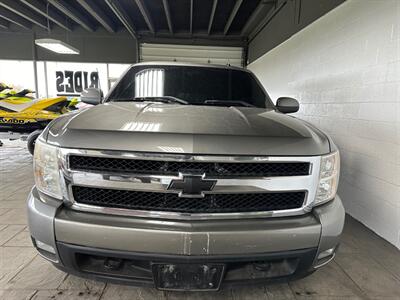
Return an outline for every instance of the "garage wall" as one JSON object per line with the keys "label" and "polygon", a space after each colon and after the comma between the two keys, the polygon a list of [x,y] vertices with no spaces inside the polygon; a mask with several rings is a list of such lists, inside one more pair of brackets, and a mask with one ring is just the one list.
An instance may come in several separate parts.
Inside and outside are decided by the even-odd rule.
{"label": "garage wall", "polygon": [[253,33],[250,35],[248,57],[249,62],[252,62],[268,51],[274,48],[311,23],[345,1],[346,0],[277,0],[277,4],[271,19],[267,16],[265,17],[269,20],[265,26],[253,38]]}
{"label": "garage wall", "polygon": [[341,151],[342,166],[339,190],[347,212],[393,244],[400,248],[400,46],[400,0],[349,0],[307,27],[282,44],[249,65],[249,69],[255,72],[275,100],[280,96],[292,96],[300,100],[301,108],[297,116],[318,126],[332,136]]}

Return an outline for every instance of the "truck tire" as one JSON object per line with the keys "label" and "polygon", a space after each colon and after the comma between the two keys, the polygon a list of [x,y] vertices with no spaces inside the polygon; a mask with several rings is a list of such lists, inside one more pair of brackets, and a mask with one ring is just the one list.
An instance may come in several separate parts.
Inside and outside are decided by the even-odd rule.
{"label": "truck tire", "polygon": [[30,154],[33,155],[34,153],[35,144],[36,140],[39,136],[41,134],[42,130],[37,130],[33,132],[27,137],[27,147]]}

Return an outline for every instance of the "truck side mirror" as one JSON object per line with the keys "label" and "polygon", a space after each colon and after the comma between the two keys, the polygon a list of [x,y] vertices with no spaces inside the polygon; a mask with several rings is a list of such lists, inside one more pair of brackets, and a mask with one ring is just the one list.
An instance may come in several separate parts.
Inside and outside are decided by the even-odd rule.
{"label": "truck side mirror", "polygon": [[299,109],[299,103],[296,99],[288,97],[282,97],[278,98],[276,103],[276,107],[278,110],[279,111],[286,114],[287,113],[294,113],[298,111]]}
{"label": "truck side mirror", "polygon": [[103,98],[103,93],[100,89],[94,88],[88,88],[82,92],[80,97],[82,102],[89,104],[94,105],[100,104]]}

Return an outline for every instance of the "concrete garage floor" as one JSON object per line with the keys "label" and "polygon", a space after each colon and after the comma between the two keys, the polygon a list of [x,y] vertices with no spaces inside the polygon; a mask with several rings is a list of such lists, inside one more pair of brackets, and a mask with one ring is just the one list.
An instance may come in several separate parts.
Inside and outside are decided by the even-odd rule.
{"label": "concrete garage floor", "polygon": [[26,197],[33,183],[32,172],[32,159],[25,147],[25,143],[17,141],[6,141],[4,146],[0,148],[0,299],[141,299],[400,299],[400,251],[379,237],[360,223],[348,216],[340,249],[335,261],[307,278],[286,284],[258,287],[237,288],[216,293],[163,293],[156,290],[109,284],[82,279],[65,274],[40,257],[32,246],[27,227],[25,208]]}

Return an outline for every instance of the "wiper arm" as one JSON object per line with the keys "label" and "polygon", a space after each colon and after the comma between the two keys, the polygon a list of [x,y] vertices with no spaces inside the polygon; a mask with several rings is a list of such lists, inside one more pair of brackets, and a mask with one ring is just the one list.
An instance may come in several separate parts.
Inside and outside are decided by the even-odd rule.
{"label": "wiper arm", "polygon": [[255,106],[251,104],[244,101],[230,100],[206,100],[202,103],[205,104],[215,105],[232,106],[238,106],[251,107],[255,107]]}
{"label": "wiper arm", "polygon": [[108,101],[113,102],[123,102],[134,101],[133,98],[114,98],[116,99],[111,99]]}
{"label": "wiper arm", "polygon": [[156,96],[152,97],[136,97],[132,100],[135,101],[151,101],[167,103],[177,103],[186,105],[190,103],[180,98],[179,98],[171,96]]}

